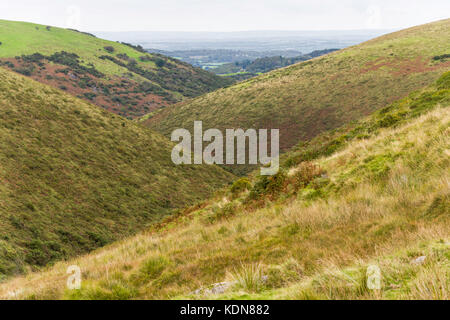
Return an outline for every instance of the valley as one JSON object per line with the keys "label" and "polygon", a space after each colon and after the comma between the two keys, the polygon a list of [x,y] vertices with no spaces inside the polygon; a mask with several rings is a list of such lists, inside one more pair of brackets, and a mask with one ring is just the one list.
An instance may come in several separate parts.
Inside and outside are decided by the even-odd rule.
{"label": "valley", "polygon": [[[0,20],[0,300],[446,300],[450,299],[450,18],[367,39],[356,30],[332,39],[340,45],[330,47],[329,32],[315,32],[317,43],[298,32],[243,32],[239,41],[249,40],[245,48],[236,47],[235,33],[214,33],[214,38],[232,37],[211,43],[210,33],[186,33],[181,43],[177,33],[152,33],[154,40],[146,43],[147,31],[104,34],[124,42],[105,41],[92,33],[32,23]],[[178,52],[189,58],[195,49],[209,58],[219,51],[233,60],[216,68],[218,75],[166,54]],[[273,52],[278,46],[281,51],[292,51],[293,57],[262,56],[247,61],[240,59],[249,52]],[[214,308],[197,309],[186,303],[185,313],[213,314]],[[68,285],[73,271],[79,272],[79,287]],[[202,149],[213,136],[220,147]],[[270,132],[272,140],[262,139],[255,133]],[[223,77],[250,73],[251,79]],[[188,141],[186,149],[175,147],[182,139]],[[271,161],[255,161],[262,155]],[[276,158],[279,142],[281,156]]]}
{"label": "valley", "polygon": [[[352,128],[342,128],[336,140],[345,142],[328,156],[318,153],[308,161],[289,162],[277,176],[241,179],[215,197],[189,208],[136,236],[67,262],[61,262],[43,272],[13,279],[0,285],[0,297],[26,299],[321,299],[448,299],[450,262],[449,239],[449,139],[450,73],[446,72],[436,83],[415,92],[360,121]],[[83,270],[83,285],[81,290],[66,290],[65,277],[67,266],[76,264]],[[382,270],[383,280],[379,290],[370,290],[365,282],[367,268],[374,265]],[[325,134],[320,138],[332,144],[334,140]]]}
{"label": "valley", "polygon": [[334,129],[344,124],[367,115],[406,95],[410,92],[432,83],[446,70],[450,67],[450,61],[445,59],[433,59],[449,52],[449,27],[449,19],[397,32],[311,60],[281,69],[273,71],[234,85],[151,113],[141,118],[142,123],[168,136],[175,127],[191,129],[194,120],[203,121],[205,128],[280,128],[281,149],[285,151],[302,141],[307,141],[325,131]]}

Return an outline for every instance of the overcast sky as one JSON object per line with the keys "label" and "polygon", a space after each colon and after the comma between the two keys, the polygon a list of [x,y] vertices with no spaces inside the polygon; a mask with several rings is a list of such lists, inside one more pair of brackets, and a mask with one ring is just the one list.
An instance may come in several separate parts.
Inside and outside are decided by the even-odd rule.
{"label": "overcast sky", "polygon": [[75,28],[85,31],[234,31],[257,30],[327,30],[372,29],[399,29],[450,17],[450,0],[278,0],[0,0],[0,19],[27,21],[49,25]]}

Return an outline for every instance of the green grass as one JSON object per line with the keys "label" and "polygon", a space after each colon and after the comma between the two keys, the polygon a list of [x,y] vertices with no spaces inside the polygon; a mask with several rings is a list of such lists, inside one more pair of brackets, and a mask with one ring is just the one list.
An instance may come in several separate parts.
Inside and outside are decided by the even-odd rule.
{"label": "green grass", "polygon": [[173,129],[180,127],[191,129],[195,120],[202,120],[204,128],[279,128],[281,148],[285,151],[302,141],[308,141],[322,132],[337,128],[353,120],[359,119],[405,96],[411,92],[433,83],[442,73],[450,68],[450,62],[444,59],[437,60],[433,58],[449,53],[448,40],[450,36],[450,21],[448,19],[386,35],[368,42],[266,74],[167,108],[145,118],[144,123],[166,135],[170,134]]}
{"label": "green grass", "polygon": [[[38,52],[45,55],[50,55],[56,52],[63,51],[72,52],[78,54],[83,60],[85,64],[93,63],[99,71],[111,76],[124,74],[124,69],[110,62],[99,59],[98,56],[109,53],[103,47],[110,46],[115,49],[114,54],[126,54],[132,58],[138,60],[143,54],[125,45],[93,37],[80,32],[54,27],[48,31],[44,25],[39,25],[31,23],[0,20],[0,40],[2,44],[0,47],[0,57],[7,58],[24,55],[29,55]],[[149,68],[155,68],[155,64],[151,62],[142,62]]]}
{"label": "green grass", "polygon": [[203,167],[199,166],[190,167],[176,166],[170,161],[172,143],[162,136],[125,119],[57,90],[0,68],[0,182],[0,277],[25,272],[28,267],[42,267],[57,260],[66,259],[102,246],[113,241],[133,234],[165,216],[173,213],[179,208],[207,197],[217,188],[226,184],[232,179],[231,175],[214,166]]}

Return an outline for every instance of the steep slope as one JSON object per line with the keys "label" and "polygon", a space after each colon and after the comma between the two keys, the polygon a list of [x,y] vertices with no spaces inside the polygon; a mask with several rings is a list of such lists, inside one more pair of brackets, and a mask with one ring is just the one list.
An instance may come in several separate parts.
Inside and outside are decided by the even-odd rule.
{"label": "steep slope", "polygon": [[194,97],[222,87],[231,82],[199,68],[195,68],[183,62],[160,55],[146,53],[142,48],[99,39],[89,34],[53,27],[26,23],[0,20],[0,63],[14,71],[21,73],[41,82],[60,88],[111,111],[126,117],[137,117],[156,109],[182,100],[187,97]]}
{"label": "steep slope", "polygon": [[204,128],[280,128],[280,145],[286,150],[301,141],[307,141],[321,132],[338,127],[352,120],[358,119],[404,96],[410,92],[432,83],[444,71],[450,69],[450,59],[444,55],[450,54],[450,19],[448,19],[394,33],[312,60],[269,73],[215,92],[184,102],[145,116],[142,121],[167,136],[175,127],[192,128],[194,120],[204,120]]}
{"label": "steep slope", "polygon": [[[313,162],[302,162],[272,178],[258,177],[250,184],[250,193],[239,187],[251,183],[242,179],[218,197],[186,210],[183,214],[131,239],[122,241],[75,260],[58,264],[45,272],[18,278],[0,285],[0,297],[14,299],[130,299],[137,298],[246,299],[250,298],[283,299],[448,299],[450,290],[450,246],[449,184],[450,72],[446,72],[434,85],[414,93],[363,120],[350,129],[341,128],[348,134],[347,141],[328,157],[312,156]],[[66,289],[67,268],[72,265],[80,266],[83,280],[81,290]],[[376,265],[382,271],[380,290],[370,290],[366,284],[368,267]],[[223,282],[216,290],[219,294],[211,293],[212,283]],[[359,127],[358,134],[352,135],[352,130]],[[386,121],[396,117],[398,121]]]}
{"label": "steep slope", "polygon": [[26,266],[43,266],[54,260],[65,258],[96,248],[112,241],[134,233],[178,208],[205,198],[216,188],[225,184],[233,177],[216,167],[176,167],[171,160],[171,150],[173,146],[166,138],[134,123],[48,86],[0,68],[0,273],[0,278],[5,275],[22,272]]}

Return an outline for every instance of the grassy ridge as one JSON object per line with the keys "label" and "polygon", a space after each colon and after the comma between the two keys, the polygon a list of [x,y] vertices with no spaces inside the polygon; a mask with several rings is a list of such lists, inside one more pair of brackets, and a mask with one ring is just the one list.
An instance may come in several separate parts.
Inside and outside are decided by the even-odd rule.
{"label": "grassy ridge", "polygon": [[[141,48],[100,39],[88,34],[71,30],[22,22],[0,20],[0,62],[14,71],[22,73],[39,81],[62,89],[120,115],[134,117],[189,97],[193,97],[227,85],[230,81],[214,75],[199,68],[195,68],[183,62],[160,55],[146,53]],[[78,59],[49,59],[53,54],[62,52],[77,55]],[[96,71],[90,74],[82,71],[76,64]],[[34,60],[36,52],[48,58]]]}
{"label": "grassy ridge", "polygon": [[204,120],[204,128],[280,128],[280,140],[282,148],[286,150],[302,141],[307,141],[322,132],[339,127],[353,120],[358,119],[406,95],[435,81],[443,71],[448,70],[450,66],[450,59],[436,59],[449,52],[450,20],[444,20],[394,33],[306,62],[275,71],[235,85],[170,107],[144,117],[143,122],[167,136],[176,127],[191,128],[194,120]]}
{"label": "grassy ridge", "polygon": [[[0,48],[0,57],[6,58],[24,55],[29,55],[38,52],[45,55],[49,55],[61,51],[73,52],[81,56],[86,64],[93,63],[99,71],[108,75],[119,75],[123,73],[123,69],[113,64],[98,58],[99,54],[105,52],[104,46],[112,46],[116,53],[126,54],[132,58],[137,59],[143,54],[130,47],[110,41],[100,39],[80,32],[54,27],[47,28],[46,26],[31,23],[0,20],[0,40],[2,44]],[[155,63],[148,63],[149,68],[155,67]]]}
{"label": "grassy ridge", "polygon": [[[350,138],[329,156],[317,155],[314,161],[292,164],[272,178],[257,177],[252,181],[241,180],[219,196],[187,210],[183,214],[133,238],[119,242],[86,256],[56,265],[47,271],[18,278],[0,285],[0,297],[7,298],[105,299],[164,298],[218,299],[222,298],[245,299],[251,298],[280,299],[447,299],[450,286],[449,266],[450,262],[449,179],[450,73],[446,73],[434,85],[417,92],[362,121],[368,128],[366,134]],[[69,265],[79,265],[83,273],[82,290],[66,290],[66,270]],[[369,265],[376,265],[382,270],[381,290],[370,290],[366,283],[366,272]],[[228,288],[218,295],[208,291],[212,283],[228,282]],[[402,115],[402,120],[379,123],[389,115]],[[426,256],[424,263],[415,263],[416,258]],[[350,134],[354,128],[341,130]]]}
{"label": "grassy ridge", "polygon": [[232,177],[217,167],[175,167],[170,159],[172,144],[164,137],[123,118],[110,113],[60,91],[0,68],[0,182],[0,278],[12,274],[24,272],[28,266],[44,266],[53,261],[63,259],[97,248],[115,240],[134,233],[178,208],[205,198],[216,188],[227,183]]}

